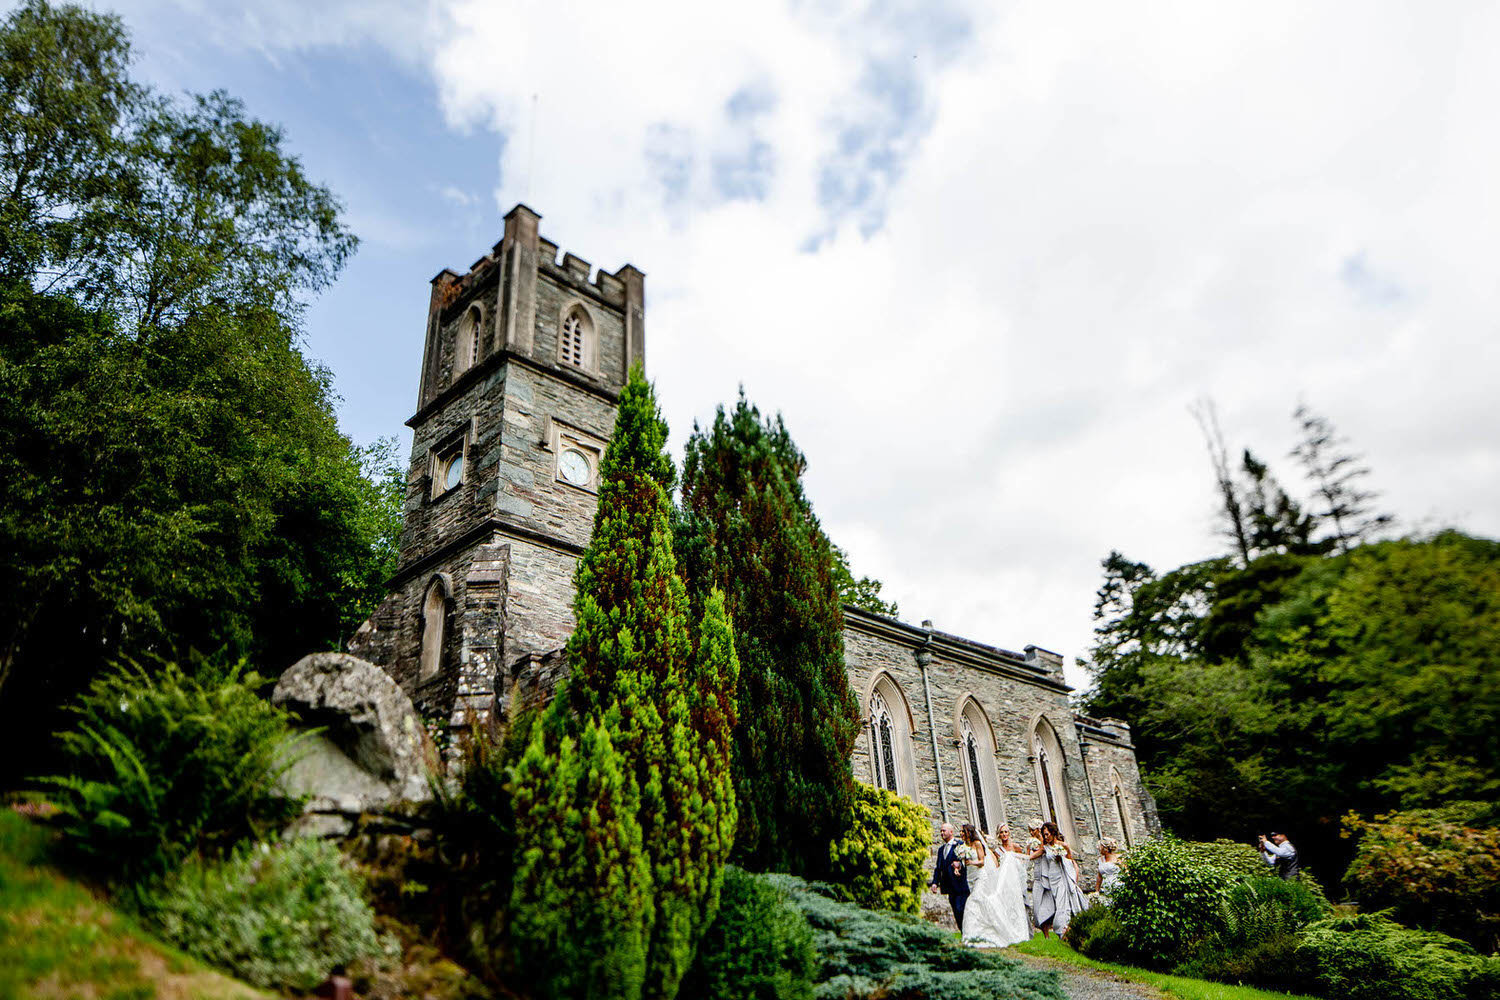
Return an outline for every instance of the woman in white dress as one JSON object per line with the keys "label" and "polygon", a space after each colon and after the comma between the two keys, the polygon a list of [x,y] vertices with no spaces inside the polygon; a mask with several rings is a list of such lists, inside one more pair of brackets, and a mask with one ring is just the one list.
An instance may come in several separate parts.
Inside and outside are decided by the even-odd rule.
{"label": "woman in white dress", "polygon": [[987,848],[983,838],[972,824],[964,824],[961,831],[962,846],[958,849],[958,856],[963,859],[970,888],[962,925],[963,943],[976,947],[1002,947],[1016,942],[1009,937],[1010,930],[999,907],[999,899],[995,894],[995,886],[1000,876],[1002,859]]}
{"label": "woman in white dress", "polygon": [[1009,824],[1001,824],[995,832],[996,850],[992,851],[994,870],[986,889],[993,901],[993,908],[997,915],[996,936],[1005,946],[1029,940],[1031,934],[1031,922],[1027,912],[1027,889],[1028,867],[1025,850],[1012,840]]}
{"label": "woman in white dress", "polygon": [[1063,839],[1056,825],[1050,821],[1043,824],[1041,844],[1029,857],[1039,861],[1035,874],[1033,896],[1033,917],[1045,937],[1053,930],[1060,935],[1064,934],[1071,917],[1084,909],[1086,902],[1077,883],[1076,869],[1070,849]]}
{"label": "woman in white dress", "polygon": [[1112,892],[1120,877],[1121,865],[1118,859],[1119,844],[1113,837],[1103,837],[1099,842],[1100,860],[1098,864],[1098,883],[1097,890],[1100,900],[1107,904],[1111,901]]}

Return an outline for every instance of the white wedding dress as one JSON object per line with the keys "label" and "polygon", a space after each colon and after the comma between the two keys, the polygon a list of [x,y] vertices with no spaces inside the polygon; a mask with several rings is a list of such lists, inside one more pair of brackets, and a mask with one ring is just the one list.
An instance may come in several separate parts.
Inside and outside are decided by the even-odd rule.
{"label": "white wedding dress", "polygon": [[964,912],[963,939],[966,944],[978,947],[1005,947],[1028,940],[1031,935],[1030,923],[1025,909],[1026,861],[1022,856],[1010,851],[996,851],[992,849],[986,851],[985,863],[978,868]]}

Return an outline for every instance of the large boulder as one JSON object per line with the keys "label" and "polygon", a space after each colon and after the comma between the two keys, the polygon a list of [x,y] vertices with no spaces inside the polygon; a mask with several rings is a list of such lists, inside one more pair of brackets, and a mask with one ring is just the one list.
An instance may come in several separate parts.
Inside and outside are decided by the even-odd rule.
{"label": "large boulder", "polygon": [[290,793],[311,795],[310,812],[360,813],[404,802],[420,802],[431,798],[428,775],[438,756],[409,698],[385,671],[367,661],[346,653],[326,652],[307,655],[282,674],[272,694],[272,702],[289,709],[306,729],[322,730],[307,737],[299,748],[300,758],[287,773],[283,783]]}

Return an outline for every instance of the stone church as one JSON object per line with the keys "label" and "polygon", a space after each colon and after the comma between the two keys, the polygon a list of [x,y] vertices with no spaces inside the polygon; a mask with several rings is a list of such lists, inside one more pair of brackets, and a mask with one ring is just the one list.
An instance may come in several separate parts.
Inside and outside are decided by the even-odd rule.
{"label": "stone church", "polygon": [[[350,652],[388,670],[434,727],[439,738],[471,723],[500,726],[516,708],[549,697],[565,665],[562,648],[571,631],[572,573],[591,531],[602,456],[627,370],[645,355],[644,274],[629,264],[609,274],[539,236],[539,215],[520,204],[506,214],[503,239],[462,274],[445,269],[433,278],[416,412],[407,422],[414,432],[399,563],[390,594],[350,642]],[[1081,717],[1070,708],[1061,656],[1031,645],[1018,652],[846,608],[845,643],[848,673],[866,720],[852,761],[857,777],[920,802],[938,822],[973,822],[989,831],[1005,820],[1020,830],[1030,816],[1055,820],[1083,858],[1092,858],[1097,837],[1108,834],[1126,845],[1157,831],[1154,804],[1142,785],[1127,724]]]}

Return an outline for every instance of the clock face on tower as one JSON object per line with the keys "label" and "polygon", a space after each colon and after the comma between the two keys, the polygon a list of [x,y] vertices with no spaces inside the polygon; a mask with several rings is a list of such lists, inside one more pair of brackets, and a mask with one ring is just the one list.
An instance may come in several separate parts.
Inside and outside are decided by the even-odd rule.
{"label": "clock face on tower", "polygon": [[591,471],[589,460],[581,451],[571,448],[562,450],[559,460],[559,470],[564,481],[577,486],[587,486],[590,480]]}

